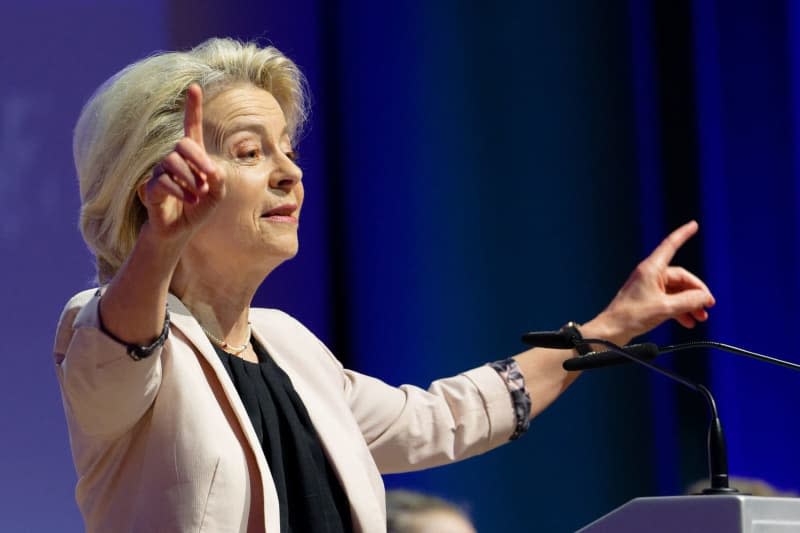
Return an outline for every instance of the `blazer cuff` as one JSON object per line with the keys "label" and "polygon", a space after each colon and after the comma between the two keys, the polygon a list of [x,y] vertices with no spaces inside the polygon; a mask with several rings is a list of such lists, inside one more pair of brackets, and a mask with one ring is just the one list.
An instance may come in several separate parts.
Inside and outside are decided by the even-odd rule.
{"label": "blazer cuff", "polygon": [[515,440],[528,430],[531,410],[531,399],[526,387],[524,378],[518,364],[514,358],[506,358],[508,359],[488,363],[488,365],[496,371],[504,381],[512,401],[515,417],[515,428],[509,440]]}
{"label": "blazer cuff", "polygon": [[461,373],[473,383],[478,390],[483,401],[489,425],[489,441],[487,450],[501,445],[510,439],[516,427],[516,419],[514,408],[509,390],[505,382],[496,370],[486,365]]}

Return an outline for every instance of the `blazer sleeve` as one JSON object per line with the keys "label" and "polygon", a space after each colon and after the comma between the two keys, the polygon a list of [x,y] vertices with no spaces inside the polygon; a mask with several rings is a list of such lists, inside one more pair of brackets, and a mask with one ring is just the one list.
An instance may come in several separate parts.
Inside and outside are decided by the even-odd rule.
{"label": "blazer sleeve", "polygon": [[61,387],[65,410],[69,422],[77,424],[82,433],[91,436],[113,438],[130,429],[145,413],[154,401],[161,382],[161,355],[163,345],[147,358],[136,361],[129,356],[125,347],[100,330],[98,312],[99,297],[94,289],[80,293],[71,299],[65,307],[58,324],[54,348],[57,376]]}
{"label": "blazer sleeve", "polygon": [[379,470],[384,474],[417,470],[450,463],[483,453],[508,441],[516,424],[511,398],[508,388],[496,371],[488,366],[483,366],[449,378],[434,381],[427,390],[409,385],[393,387],[379,380],[345,369],[345,395]]}
{"label": "blazer sleeve", "polygon": [[344,368],[321,340],[290,316],[273,310],[264,324],[273,344],[282,348],[284,353],[296,353],[296,359],[314,367],[314,375],[325,376],[324,381],[313,384],[320,390],[332,385],[331,394],[343,394],[344,405],[350,412],[379,470],[384,474],[417,470],[454,462],[485,452],[508,441],[514,430],[516,421],[511,394],[504,380],[490,366],[482,366],[451,377],[434,381],[427,390],[409,385],[394,387],[378,379]]}

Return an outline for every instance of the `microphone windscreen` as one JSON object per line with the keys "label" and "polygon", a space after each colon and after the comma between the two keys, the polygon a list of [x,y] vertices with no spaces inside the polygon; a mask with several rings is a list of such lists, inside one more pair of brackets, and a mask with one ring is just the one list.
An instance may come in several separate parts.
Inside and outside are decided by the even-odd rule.
{"label": "microphone windscreen", "polygon": [[[601,352],[595,352],[565,360],[561,367],[568,371],[575,371],[586,370],[611,366],[632,362],[629,358],[613,351],[603,351]],[[623,347],[626,351],[641,359],[648,361],[654,360],[659,354],[659,350],[657,345],[653,343],[643,343],[639,344],[630,345]]]}
{"label": "microphone windscreen", "polygon": [[566,332],[560,331],[551,331],[547,332],[531,332],[527,333],[522,336],[522,342],[531,346],[536,347],[558,349],[571,349],[575,347],[574,341],[571,335]]}

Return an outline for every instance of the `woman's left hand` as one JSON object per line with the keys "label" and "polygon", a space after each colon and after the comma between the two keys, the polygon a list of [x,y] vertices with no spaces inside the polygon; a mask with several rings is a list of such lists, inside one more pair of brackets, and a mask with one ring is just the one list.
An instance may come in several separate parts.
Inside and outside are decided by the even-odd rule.
{"label": "woman's left hand", "polygon": [[672,232],[651,254],[638,265],[606,309],[581,328],[584,336],[605,338],[621,345],[627,343],[633,338],[649,331],[668,319],[674,319],[685,327],[692,328],[697,323],[708,319],[707,309],[715,304],[715,299],[703,281],[684,268],[669,265],[675,254],[687,240],[698,231],[698,222],[691,221]]}
{"label": "woman's left hand", "polygon": [[[698,224],[692,221],[672,232],[651,254],[639,264],[605,310],[590,321],[583,324],[579,329],[584,338],[604,339],[623,346],[633,338],[649,331],[668,319],[674,319],[684,326],[690,328],[708,318],[707,308],[714,306],[715,300],[707,286],[696,276],[681,267],[670,265],[675,253],[698,229]],[[532,406],[530,416],[534,417],[551,403],[576,379],[580,372],[569,372],[562,369],[564,360],[574,356],[573,350],[562,350],[535,348],[514,356],[525,379],[525,386],[531,397],[536,399]]]}

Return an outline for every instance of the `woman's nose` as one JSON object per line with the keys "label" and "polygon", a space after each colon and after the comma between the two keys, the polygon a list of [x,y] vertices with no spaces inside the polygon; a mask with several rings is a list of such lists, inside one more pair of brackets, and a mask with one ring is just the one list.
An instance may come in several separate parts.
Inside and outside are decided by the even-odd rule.
{"label": "woman's nose", "polygon": [[281,154],[278,165],[271,174],[269,186],[273,189],[279,189],[285,192],[289,192],[302,180],[302,171],[297,164],[285,154]]}

